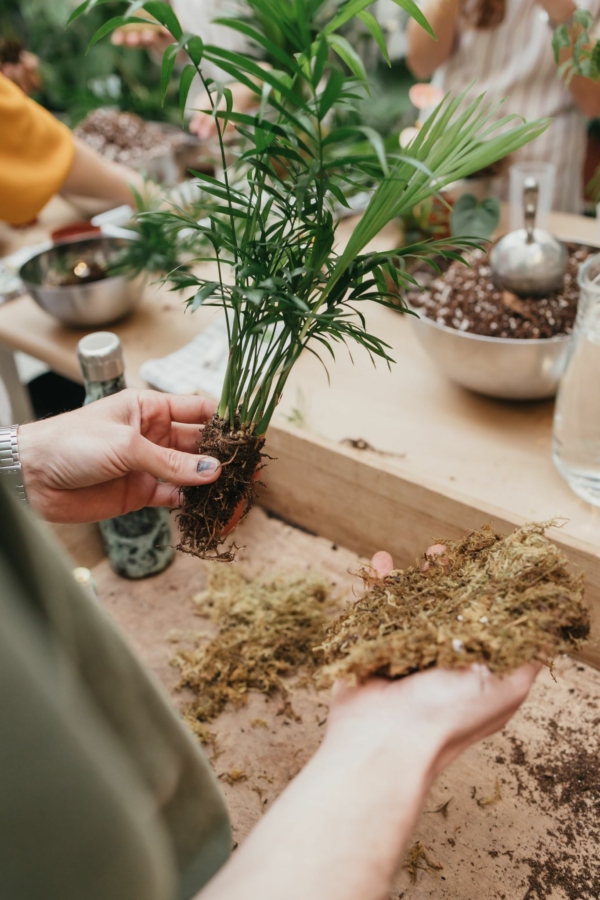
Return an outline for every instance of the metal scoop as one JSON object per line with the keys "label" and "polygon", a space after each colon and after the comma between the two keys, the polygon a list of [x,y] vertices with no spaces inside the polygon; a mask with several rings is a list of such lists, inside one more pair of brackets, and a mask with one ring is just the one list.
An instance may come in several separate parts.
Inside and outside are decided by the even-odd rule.
{"label": "metal scoop", "polygon": [[547,231],[535,228],[539,189],[537,181],[531,177],[524,181],[523,199],[525,228],[507,234],[496,243],[489,254],[493,280],[498,287],[523,297],[544,297],[562,288],[568,257],[565,245]]}

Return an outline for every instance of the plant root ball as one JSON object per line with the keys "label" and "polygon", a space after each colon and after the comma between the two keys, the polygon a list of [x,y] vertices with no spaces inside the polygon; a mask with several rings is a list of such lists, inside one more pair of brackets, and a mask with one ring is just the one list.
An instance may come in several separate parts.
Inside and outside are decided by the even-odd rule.
{"label": "plant root ball", "polygon": [[583,576],[568,573],[566,557],[543,534],[552,523],[527,525],[506,536],[497,535],[489,525],[459,541],[440,541],[446,548],[445,554],[429,555],[417,566],[395,571],[383,579],[373,580],[372,572],[364,574],[368,590],[330,626],[321,648],[325,664],[320,677],[325,684],[339,677],[357,683],[375,675],[394,679],[432,667],[465,668],[476,662],[486,664],[494,673],[504,673],[536,659],[549,666],[556,655],[576,649],[589,633],[589,611],[583,600]]}
{"label": "plant root ball", "polygon": [[234,515],[242,507],[242,518],[246,515],[256,495],[256,474],[262,467],[264,437],[258,437],[250,432],[241,430],[237,420],[233,429],[229,421],[220,418],[215,414],[211,422],[206,424],[200,433],[199,454],[212,456],[221,462],[222,468],[219,478],[210,485],[185,487],[181,489],[182,503],[178,516],[181,538],[177,549],[203,559],[214,559],[222,561],[233,561],[236,550],[235,545],[225,550],[219,549],[226,539],[225,532]]}

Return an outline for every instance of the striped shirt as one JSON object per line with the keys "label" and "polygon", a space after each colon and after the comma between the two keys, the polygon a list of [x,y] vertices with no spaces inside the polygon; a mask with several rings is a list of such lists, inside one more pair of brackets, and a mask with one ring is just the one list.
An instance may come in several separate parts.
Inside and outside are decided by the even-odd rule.
{"label": "striped shirt", "polygon": [[[211,44],[230,51],[245,53],[247,47],[246,39],[241,33],[225,25],[215,24],[214,19],[227,17],[240,18],[240,8],[237,0],[171,0],[172,5],[179,19],[184,30],[200,36],[205,44]],[[202,63],[202,69],[205,76],[225,82],[229,81],[231,76],[225,73],[214,64],[205,60]]]}
{"label": "striped shirt", "polygon": [[[553,209],[579,214],[583,207],[583,165],[586,148],[586,118],[578,108],[571,94],[558,77],[551,44],[552,33],[545,12],[536,0],[506,0],[506,14],[502,24],[492,29],[479,30],[465,27],[459,30],[453,55],[435,72],[432,82],[455,95],[475,83],[467,95],[470,100],[485,91],[489,100],[495,101],[506,98],[499,114],[517,113],[529,121],[550,116],[554,121],[548,129],[534,141],[512,154],[509,162],[541,161],[550,162],[557,166]],[[581,0],[580,6],[589,10],[597,20],[600,16],[600,0]],[[502,198],[506,199],[508,178],[504,175],[500,186]]]}

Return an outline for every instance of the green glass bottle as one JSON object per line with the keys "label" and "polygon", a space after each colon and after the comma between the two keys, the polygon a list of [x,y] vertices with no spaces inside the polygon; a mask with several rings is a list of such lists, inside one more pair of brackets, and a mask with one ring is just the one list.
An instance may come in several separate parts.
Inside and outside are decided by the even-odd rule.
{"label": "green glass bottle", "polygon": [[[131,579],[140,579],[157,574],[162,571],[172,562],[174,555],[172,544],[169,511],[164,508],[149,507],[98,523],[111,568],[120,576]],[[78,345],[78,356],[86,390],[85,405],[118,392],[126,387],[124,372],[125,368],[122,347],[118,336],[109,332],[95,332],[81,339]]]}

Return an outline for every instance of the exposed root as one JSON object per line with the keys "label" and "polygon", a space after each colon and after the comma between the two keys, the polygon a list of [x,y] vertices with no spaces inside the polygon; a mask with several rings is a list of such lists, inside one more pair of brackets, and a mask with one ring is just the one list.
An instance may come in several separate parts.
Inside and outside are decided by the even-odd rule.
{"label": "exposed root", "polygon": [[229,420],[224,420],[215,415],[212,421],[206,425],[200,433],[199,454],[212,456],[221,462],[222,468],[219,478],[212,485],[181,488],[182,504],[178,517],[181,534],[181,541],[177,549],[203,559],[213,559],[227,562],[233,560],[238,549],[235,544],[224,550],[219,549],[226,539],[225,530],[236,512],[241,511],[241,518],[245,517],[257,492],[256,474],[262,467],[264,437],[258,437],[250,432],[240,430],[238,421],[232,431]]}

